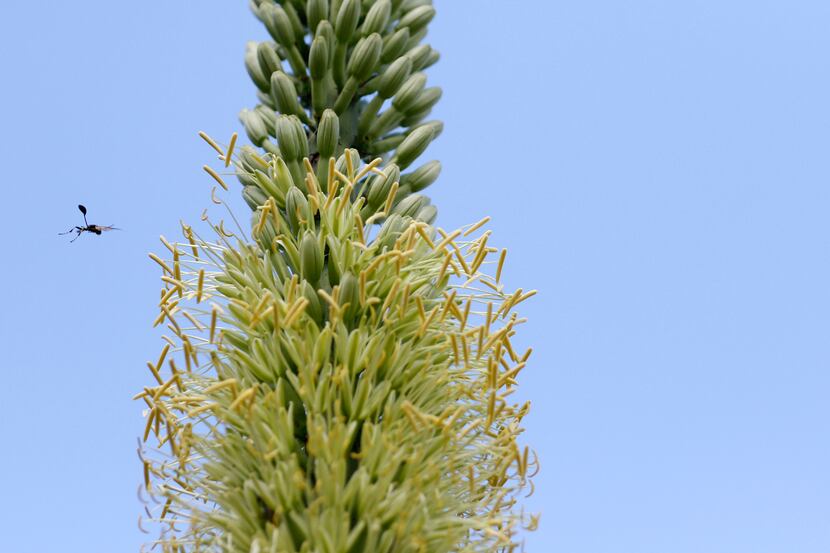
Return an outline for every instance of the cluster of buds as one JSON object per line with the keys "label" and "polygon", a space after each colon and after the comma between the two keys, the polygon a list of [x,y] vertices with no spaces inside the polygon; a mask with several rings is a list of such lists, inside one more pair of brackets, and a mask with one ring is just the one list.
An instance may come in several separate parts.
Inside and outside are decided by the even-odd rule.
{"label": "cluster of buds", "polygon": [[[275,551],[414,552],[423,551],[506,552],[515,550],[520,527],[535,528],[536,519],[514,511],[518,496],[530,483],[538,465],[531,451],[516,444],[529,403],[516,403],[511,396],[532,351],[518,352],[512,339],[522,320],[514,310],[535,291],[507,292],[500,280],[506,251],[491,247],[485,219],[451,233],[393,210],[394,185],[370,196],[382,206],[364,221],[365,197],[352,192],[394,179],[398,168],[361,163],[355,151],[348,150],[330,163],[328,185],[324,187],[307,161],[296,179],[288,162],[271,154],[248,154],[250,163],[272,168],[271,194],[253,213],[250,241],[214,224],[216,240],[205,241],[188,225],[182,242],[163,241],[169,252],[167,259],[151,255],[163,270],[158,325],[166,324],[165,345],[156,363],[147,363],[155,382],[135,396],[147,404],[144,443],[140,450],[145,480],[141,492],[148,505],[143,523],[157,523],[162,532],[155,544],[163,551]],[[384,219],[378,229],[370,219]]]}
{"label": "cluster of buds", "polygon": [[[247,44],[245,65],[258,90],[259,105],[251,110],[243,110],[240,118],[251,141],[269,153],[298,162],[307,157],[323,183],[327,176],[329,159],[338,157],[348,148],[355,148],[366,162],[378,157],[395,164],[400,171],[407,170],[443,130],[442,122],[425,120],[441,96],[440,87],[429,87],[423,70],[438,61],[439,53],[423,42],[435,11],[428,0],[253,0],[251,6],[256,16],[262,21],[274,41]],[[432,161],[411,172],[401,174],[396,203],[434,182],[440,171],[440,162]],[[424,202],[422,198],[407,203],[407,212]],[[246,186],[259,186],[245,180],[244,170],[240,176]]]}

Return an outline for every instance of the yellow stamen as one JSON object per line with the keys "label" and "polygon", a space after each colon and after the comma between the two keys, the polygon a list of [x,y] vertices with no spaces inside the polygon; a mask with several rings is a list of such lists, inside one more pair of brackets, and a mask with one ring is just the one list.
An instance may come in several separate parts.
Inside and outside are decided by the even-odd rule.
{"label": "yellow stamen", "polygon": [[207,165],[203,165],[203,170],[207,172],[225,191],[229,190],[228,186],[224,182],[220,176],[212,168]]}
{"label": "yellow stamen", "polygon": [[499,283],[500,281],[502,270],[504,265],[507,252],[507,249],[502,249],[499,259],[497,267],[496,276],[495,274],[496,283]]}
{"label": "yellow stamen", "polygon": [[448,235],[444,231],[439,228],[439,232],[444,236],[444,239],[435,246],[435,250],[441,250],[449,244],[456,238],[461,234],[461,230],[456,230]]}
{"label": "yellow stamen", "polygon": [[151,254],[148,254],[150,258],[162,267],[164,271],[165,271],[172,276],[173,272],[170,268],[163,260],[153,253],[149,253]]}
{"label": "yellow stamen", "polygon": [[374,169],[382,162],[382,158],[375,158],[360,171],[354,179],[354,182],[358,182],[367,174]]}
{"label": "yellow stamen", "polygon": [[474,232],[479,228],[491,220],[492,217],[486,216],[466,230],[463,234],[465,237],[468,236]]}
{"label": "yellow stamen", "polygon": [[203,288],[205,272],[204,269],[200,269],[198,278],[197,291],[196,299],[197,303],[201,303],[203,292]]}
{"label": "yellow stamen", "polygon": [[223,155],[223,151],[216,142],[211,139],[205,132],[199,131],[198,135],[210,145],[218,154]]}
{"label": "yellow stamen", "polygon": [[237,139],[238,136],[236,132],[234,132],[231,137],[227,153],[224,155],[225,161],[225,167],[229,167],[232,157],[232,156]]}
{"label": "yellow stamen", "polygon": [[397,193],[399,187],[399,183],[395,181],[390,188],[385,202],[384,209],[384,213],[389,214],[391,211],[393,203]]}

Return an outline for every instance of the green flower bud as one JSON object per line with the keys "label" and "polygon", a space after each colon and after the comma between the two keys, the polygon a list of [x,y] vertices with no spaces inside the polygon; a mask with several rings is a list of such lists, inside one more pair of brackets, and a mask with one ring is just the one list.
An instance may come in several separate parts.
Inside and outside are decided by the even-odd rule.
{"label": "green flower bud", "polygon": [[432,5],[432,0],[403,0],[400,4],[400,10],[404,13],[408,12],[421,6],[428,6]]}
{"label": "green flower bud", "polygon": [[300,263],[300,271],[302,278],[315,285],[319,280],[323,266],[323,255],[317,240],[316,234],[310,231],[306,231],[301,239],[299,247]]}
{"label": "green flower bud", "polygon": [[286,194],[286,216],[288,220],[289,226],[294,234],[298,233],[304,222],[311,222],[311,210],[306,197],[298,187],[291,187]]}
{"label": "green flower bud", "polygon": [[343,0],[336,17],[335,24],[336,36],[339,42],[343,44],[348,44],[356,29],[361,13],[361,4],[360,0]]}
{"label": "green flower bud", "polygon": [[434,137],[433,129],[428,126],[414,129],[401,144],[396,151],[395,155],[392,160],[397,163],[403,168],[407,167],[423,153]]}
{"label": "green flower bud", "polygon": [[282,71],[282,65],[279,57],[274,48],[274,45],[266,42],[262,42],[257,47],[257,59],[264,76],[269,77],[276,71]]}
{"label": "green flower bud", "polygon": [[281,157],[277,157],[275,165],[275,177],[274,181],[278,189],[281,194],[277,195],[278,200],[282,199],[282,203],[284,204],[284,199],[289,190],[290,190],[296,186],[288,168],[283,158]]}
{"label": "green flower bud", "polygon": [[250,172],[237,169],[236,174],[237,178],[243,186],[252,186],[257,187],[257,182]]}
{"label": "green flower bud", "polygon": [[257,186],[245,186],[242,191],[242,195],[244,200],[252,210],[256,210],[259,206],[264,205],[267,200],[267,197],[263,191]]}
{"label": "green flower bud", "polygon": [[267,128],[265,124],[257,113],[251,110],[243,109],[239,116],[240,120],[243,125],[250,140],[255,144],[259,146],[268,138]]}
{"label": "green flower bud", "polygon": [[251,172],[256,169],[265,170],[268,168],[268,164],[266,160],[262,158],[256,150],[249,146],[244,146],[238,150],[238,157],[242,165],[246,170]]}
{"label": "green flower bud", "polygon": [[425,44],[422,44],[413,48],[405,54],[412,60],[413,70],[418,71],[422,68],[425,62],[429,57],[432,50],[430,46]]}
{"label": "green flower bud", "polygon": [[323,306],[321,303],[319,295],[317,294],[315,286],[312,286],[308,281],[304,281],[302,285],[302,291],[303,295],[309,302],[305,309],[305,311],[315,322],[318,326],[322,326],[324,318]]}
{"label": "green flower bud", "polygon": [[437,217],[438,212],[436,207],[432,205],[427,205],[422,208],[418,212],[415,217],[416,220],[424,222],[430,225],[432,225]]}
{"label": "green flower bud", "polygon": [[428,108],[422,111],[413,112],[401,120],[400,125],[405,128],[410,127],[420,126],[421,122],[430,114],[432,108]]}
{"label": "green flower bud", "polygon": [[321,117],[317,132],[317,147],[321,157],[326,158],[333,156],[336,150],[339,138],[339,119],[333,110],[327,108]]}
{"label": "green flower bud", "polygon": [[364,36],[374,33],[382,33],[386,28],[389,22],[391,14],[391,2],[388,0],[379,0],[372,5],[365,17],[360,33]]}
{"label": "green flower bud", "polygon": [[337,285],[340,281],[342,277],[341,257],[339,244],[336,238],[330,235],[327,237],[328,255],[326,266],[329,282],[332,287]]}
{"label": "green flower bud", "polygon": [[356,150],[352,149],[348,149],[344,151],[344,152],[336,161],[335,168],[342,173],[348,175],[348,170],[346,162],[346,154],[351,158],[351,163],[352,167],[356,170],[360,167],[361,161],[359,154]]}
{"label": "green flower bud", "polygon": [[318,25],[315,34],[315,38],[319,36],[326,39],[330,57],[329,64],[330,64],[333,58],[335,48],[337,40],[331,23],[327,20],[323,20]]}
{"label": "green flower bud", "polygon": [[[296,161],[302,159],[303,146],[302,142],[306,142],[305,134],[302,130],[302,126],[296,116],[290,115],[280,115],[277,120],[276,129],[276,135],[282,155],[289,161]],[[297,126],[300,130],[300,134],[297,133]]]}
{"label": "green flower bud", "polygon": [[299,16],[299,15],[294,5],[290,2],[282,2],[282,6],[291,23],[294,32],[295,40],[297,39],[302,40],[302,38],[305,33],[305,27]]}
{"label": "green flower bud", "polygon": [[315,80],[319,80],[324,78],[328,70],[330,55],[327,40],[322,36],[318,36],[313,39],[310,50],[309,57],[309,66],[311,78]]}
{"label": "green flower bud", "polygon": [[399,20],[398,25],[399,28],[408,27],[411,32],[416,32],[426,26],[435,16],[435,9],[431,6],[427,5],[423,5],[409,11]]}
{"label": "green flower bud", "polygon": [[377,153],[387,152],[397,148],[403,141],[406,137],[406,133],[399,132],[388,135],[381,139],[372,143],[370,146],[371,151]]}
{"label": "green flower bud", "polygon": [[408,104],[406,108],[401,111],[407,115],[429,111],[440,99],[442,95],[442,91],[440,87],[432,87],[423,90],[419,93],[415,100]]}
{"label": "green flower bud", "polygon": [[291,116],[292,122],[292,129],[295,135],[295,139],[300,145],[300,150],[298,160],[301,160],[309,156],[308,136],[305,128],[297,117]]}
{"label": "green flower bud", "polygon": [[266,77],[264,72],[260,66],[259,60],[257,54],[257,46],[255,42],[248,42],[246,45],[246,51],[244,57],[245,66],[248,73],[254,83],[260,91],[268,92],[270,89],[270,80]]}
{"label": "green flower bud", "polygon": [[349,322],[359,313],[360,307],[359,280],[350,272],[345,272],[340,280],[339,299],[339,303],[341,307],[346,306],[343,316],[345,321]]}
{"label": "green flower bud", "polygon": [[422,70],[431,66],[438,62],[440,58],[440,54],[437,50],[430,48],[429,54],[424,60],[418,70]]}
{"label": "green flower bud", "polygon": [[401,185],[408,186],[414,193],[422,190],[431,184],[436,181],[441,171],[441,162],[434,160],[423,165],[414,171],[401,176],[400,181]]}
{"label": "green flower bud", "polygon": [[399,89],[392,101],[392,106],[398,111],[402,113],[406,113],[412,104],[416,102],[420,94],[426,85],[427,79],[426,75],[422,73],[417,73],[410,76]]}
{"label": "green flower bud", "polygon": [[284,114],[291,115],[300,115],[303,111],[299,103],[297,93],[291,78],[283,72],[274,72],[271,77],[271,93],[278,110]]}
{"label": "green flower bud", "polygon": [[384,63],[388,63],[393,60],[396,59],[405,52],[406,45],[410,37],[410,33],[408,28],[404,28],[398,30],[390,35],[386,35],[383,40],[383,46],[381,60]]}
{"label": "green flower bud", "polygon": [[400,179],[400,170],[396,164],[392,163],[386,166],[383,170],[383,175],[376,175],[371,178],[368,188],[367,200],[367,204],[372,211],[376,211],[386,200],[393,183]]}
{"label": "green flower bud", "polygon": [[433,133],[433,138],[436,138],[441,135],[444,129],[444,123],[439,120],[433,120],[417,125],[420,127],[428,127],[432,129]]}
{"label": "green flower bud", "polygon": [[270,3],[265,3],[260,6],[260,16],[269,33],[277,43],[286,48],[291,48],[294,44],[296,40],[294,28],[290,18],[281,5]]}
{"label": "green flower bud", "polygon": [[[256,93],[257,100],[262,104],[265,105],[273,110],[276,109],[276,106],[273,99],[270,94],[270,92],[266,93],[261,90],[257,90]],[[270,88],[270,80],[269,82],[269,90]]]}
{"label": "green flower bud", "polygon": [[363,81],[371,75],[379,61],[382,47],[382,40],[379,34],[373,33],[367,37],[360,39],[353,51],[348,63],[347,69],[347,73],[359,81]]}
{"label": "green flower bud", "polygon": [[393,96],[410,76],[412,66],[411,59],[406,56],[401,56],[388,66],[384,72],[378,78],[376,85],[378,95],[382,98],[387,99]]}
{"label": "green flower bud", "polygon": [[269,135],[273,136],[275,132],[276,118],[277,116],[274,110],[265,105],[257,105],[253,111],[258,115],[265,125]]}
{"label": "green flower bud", "polygon": [[419,210],[429,204],[429,200],[425,196],[418,194],[410,194],[395,205],[392,211],[402,216],[415,217]]}
{"label": "green flower bud", "polygon": [[312,32],[312,34],[316,33],[319,22],[328,18],[328,0],[308,0],[306,4],[306,11],[309,28]]}
{"label": "green flower bud", "polygon": [[379,231],[376,240],[381,249],[391,249],[401,234],[412,222],[411,218],[402,216],[397,214],[391,214],[384,222]]}

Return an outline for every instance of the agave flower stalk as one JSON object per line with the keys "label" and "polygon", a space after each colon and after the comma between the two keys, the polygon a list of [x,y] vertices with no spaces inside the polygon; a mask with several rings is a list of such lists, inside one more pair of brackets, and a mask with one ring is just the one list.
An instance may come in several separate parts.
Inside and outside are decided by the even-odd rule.
{"label": "agave flower stalk", "polygon": [[[423,100],[425,76],[409,75],[438,57],[418,44],[434,11],[425,1],[318,0],[274,3],[262,0],[251,4],[277,43],[250,47],[246,62],[264,103],[241,117],[253,142],[263,148],[224,146],[201,134],[242,183],[242,196],[253,211],[249,227],[230,229],[205,217],[206,237],[183,223],[181,241],[162,240],[169,255],[151,257],[163,269],[157,324],[169,330],[157,361],[148,364],[154,382],[135,396],[147,404],[142,457],[146,516],[161,532],[153,544],[172,552],[468,552],[513,551],[519,527],[534,528],[537,520],[517,509],[517,496],[528,484],[538,464],[530,449],[517,444],[530,403],[516,404],[510,399],[532,350],[517,353],[512,340],[523,321],[514,309],[535,291],[506,292],[500,280],[507,251],[492,247],[485,219],[450,233],[433,226],[437,211],[419,191],[437,178],[441,166],[433,161],[402,175],[440,130],[440,123],[418,123],[434,102]],[[205,169],[225,191],[229,188],[218,171],[206,165]],[[412,122],[401,141],[388,132]],[[416,113],[403,108],[420,98]],[[223,203],[216,188],[213,202]]]}

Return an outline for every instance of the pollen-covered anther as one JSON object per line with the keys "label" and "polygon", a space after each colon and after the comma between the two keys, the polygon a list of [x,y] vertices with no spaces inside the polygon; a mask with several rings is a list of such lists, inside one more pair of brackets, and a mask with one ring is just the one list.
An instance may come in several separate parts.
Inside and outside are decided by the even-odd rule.
{"label": "pollen-covered anther", "polygon": [[220,176],[217,172],[207,165],[203,165],[203,170],[209,174],[225,191],[229,190],[227,185]]}

